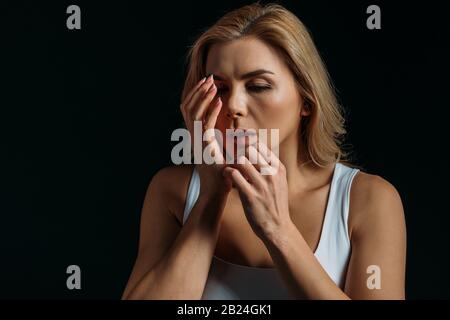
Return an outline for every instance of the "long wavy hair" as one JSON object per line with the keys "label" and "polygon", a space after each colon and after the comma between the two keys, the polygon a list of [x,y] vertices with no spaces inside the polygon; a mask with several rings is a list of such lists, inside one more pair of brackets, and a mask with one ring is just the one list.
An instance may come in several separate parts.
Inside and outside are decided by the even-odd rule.
{"label": "long wavy hair", "polygon": [[201,34],[190,48],[187,58],[188,65],[186,77],[182,94],[183,101],[187,94],[205,75],[206,61],[209,49],[213,44],[226,42],[248,37],[255,37],[278,50],[287,65],[294,76],[299,92],[304,102],[304,107],[310,111],[310,115],[302,117],[300,125],[300,137],[305,147],[307,162],[313,161],[318,166],[324,167],[332,163],[340,162],[351,166],[349,155],[342,147],[346,131],[344,125],[345,119],[343,115],[344,110],[339,104],[330,77],[307,29],[301,21],[291,12],[279,4],[269,4],[263,5],[255,3],[230,12],[223,16],[212,26]]}

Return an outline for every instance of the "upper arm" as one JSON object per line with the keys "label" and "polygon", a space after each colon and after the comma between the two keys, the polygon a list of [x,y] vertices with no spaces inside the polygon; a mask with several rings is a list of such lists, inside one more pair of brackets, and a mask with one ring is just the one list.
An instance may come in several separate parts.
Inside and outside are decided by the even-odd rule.
{"label": "upper arm", "polygon": [[[377,176],[360,173],[355,176],[352,187],[349,220],[349,228],[351,236],[352,253],[350,259],[347,272],[345,291],[350,298],[355,299],[405,299],[406,234],[406,230],[403,207],[399,193],[389,182]],[[375,284],[378,277],[380,288],[369,286]]]}
{"label": "upper arm", "polygon": [[176,237],[180,231],[181,225],[172,211],[173,200],[176,195],[171,187],[174,183],[174,180],[177,169],[173,167],[168,167],[162,169],[155,174],[152,179],[147,190],[141,213],[139,247],[136,261],[122,297],[126,297],[128,294],[142,278],[163,256],[171,246]]}

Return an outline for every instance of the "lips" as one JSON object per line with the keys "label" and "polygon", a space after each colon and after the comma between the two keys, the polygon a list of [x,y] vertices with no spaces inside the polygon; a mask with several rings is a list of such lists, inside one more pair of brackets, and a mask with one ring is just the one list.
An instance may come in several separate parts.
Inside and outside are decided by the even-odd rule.
{"label": "lips", "polygon": [[225,144],[221,147],[223,147],[224,156],[225,154],[227,163],[235,163],[236,159],[241,155],[246,155],[246,150],[248,146],[252,145],[256,145],[257,139],[257,132],[255,129],[241,128],[227,128],[225,134]]}
{"label": "lips", "polygon": [[235,153],[239,150],[242,152],[247,147],[251,145],[256,145],[257,141],[257,134],[255,129],[239,128],[230,128],[226,133],[226,146],[233,148]]}
{"label": "lips", "polygon": [[243,135],[236,138],[236,143],[238,146],[249,145],[253,145],[257,143],[256,135],[246,136],[247,135]]}
{"label": "lips", "polygon": [[234,130],[236,135],[244,135],[249,136],[256,135],[256,129],[240,128],[235,128]]}

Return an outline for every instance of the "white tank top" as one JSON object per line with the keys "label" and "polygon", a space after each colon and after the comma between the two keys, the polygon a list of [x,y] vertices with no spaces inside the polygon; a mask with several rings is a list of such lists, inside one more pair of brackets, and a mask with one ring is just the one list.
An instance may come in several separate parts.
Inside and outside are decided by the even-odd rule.
{"label": "white tank top", "polygon": [[[319,242],[314,255],[333,281],[343,290],[348,262],[351,249],[347,223],[348,219],[351,182],[359,169],[349,167],[340,163],[336,163],[329,194]],[[292,299],[289,294],[280,276],[275,268],[268,268],[252,267],[231,263],[223,260],[218,257],[213,256],[208,277],[202,297],[204,300],[219,299]],[[184,212],[183,223],[186,221],[198,197],[200,188],[200,177],[195,167],[189,183]]]}

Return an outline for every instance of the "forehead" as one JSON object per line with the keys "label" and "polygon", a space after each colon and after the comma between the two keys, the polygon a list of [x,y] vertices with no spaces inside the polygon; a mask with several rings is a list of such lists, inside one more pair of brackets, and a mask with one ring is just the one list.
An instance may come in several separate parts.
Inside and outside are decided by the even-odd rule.
{"label": "forehead", "polygon": [[208,53],[206,65],[206,73],[221,73],[225,75],[237,77],[241,74],[259,69],[267,69],[277,74],[288,72],[287,67],[282,59],[280,54],[275,49],[259,39],[251,37],[248,37],[224,43],[219,43],[212,45]]}

